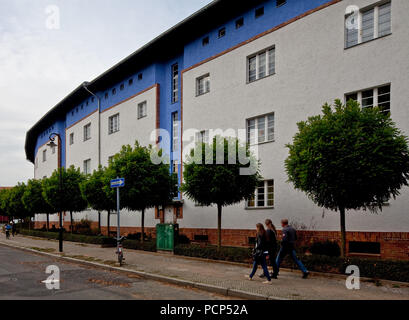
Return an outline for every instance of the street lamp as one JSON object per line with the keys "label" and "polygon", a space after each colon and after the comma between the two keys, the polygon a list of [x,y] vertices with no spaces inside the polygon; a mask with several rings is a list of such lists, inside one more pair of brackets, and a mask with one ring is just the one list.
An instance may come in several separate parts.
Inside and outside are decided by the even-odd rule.
{"label": "street lamp", "polygon": [[[57,147],[58,149],[58,160],[59,182],[59,188],[60,196],[63,196],[61,195],[62,189],[62,165],[61,161],[62,157],[61,150],[62,152],[61,136],[57,133],[52,133],[49,137],[50,143],[46,144],[51,148],[53,148]],[[62,211],[60,211],[59,216],[59,252],[63,252],[63,215]],[[56,145],[55,140],[57,138],[58,145]]]}

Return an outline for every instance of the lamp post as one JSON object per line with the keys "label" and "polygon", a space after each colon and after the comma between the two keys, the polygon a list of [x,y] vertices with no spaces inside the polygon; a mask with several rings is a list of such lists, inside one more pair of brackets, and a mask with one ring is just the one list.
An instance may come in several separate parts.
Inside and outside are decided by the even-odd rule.
{"label": "lamp post", "polygon": [[[60,196],[63,196],[61,195],[62,189],[62,162],[61,164],[62,156],[62,151],[61,136],[57,133],[52,133],[49,137],[50,143],[47,145],[52,148],[58,147],[58,160],[59,182],[59,188]],[[59,216],[59,252],[63,252],[63,213],[60,209]],[[58,145],[56,145],[55,140],[57,138]]]}

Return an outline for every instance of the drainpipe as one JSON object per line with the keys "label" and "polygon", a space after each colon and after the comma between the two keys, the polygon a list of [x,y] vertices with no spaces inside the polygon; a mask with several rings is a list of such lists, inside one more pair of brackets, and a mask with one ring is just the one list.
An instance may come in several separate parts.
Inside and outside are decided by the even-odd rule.
{"label": "drainpipe", "polygon": [[98,105],[98,169],[101,164],[101,123],[100,119],[101,115],[101,101],[99,97],[88,89],[89,82],[84,82],[83,85],[82,85],[85,90],[97,99]]}
{"label": "drainpipe", "polygon": [[[98,109],[98,170],[101,165],[101,111],[101,100],[95,93],[91,92],[88,88],[89,82],[84,82],[82,86],[87,92],[97,99]],[[101,218],[101,214],[102,213],[98,212],[99,230],[100,233],[101,231],[101,224],[100,226]]]}

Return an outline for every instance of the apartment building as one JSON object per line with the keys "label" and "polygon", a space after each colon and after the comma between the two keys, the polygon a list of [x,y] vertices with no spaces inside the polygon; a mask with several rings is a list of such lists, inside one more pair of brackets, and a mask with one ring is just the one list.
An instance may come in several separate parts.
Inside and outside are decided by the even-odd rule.
{"label": "apartment building", "polygon": [[[208,140],[212,133],[246,132],[245,139],[257,150],[264,182],[255,192],[255,199],[223,209],[223,244],[245,246],[253,240],[255,224],[270,217],[277,226],[283,217],[308,230],[301,233],[307,239],[339,239],[339,214],[315,206],[303,193],[294,190],[287,180],[283,164],[289,152],[285,147],[297,131],[296,123],[321,112],[322,105],[337,98],[358,100],[363,107],[381,106],[405,133],[409,135],[409,82],[409,2],[405,0],[297,0],[237,1],[217,0],[186,19],[93,80],[78,87],[52,109],[26,134],[26,156],[34,165],[34,178],[48,177],[58,166],[58,154],[47,146],[50,133],[59,133],[62,139],[62,166],[77,166],[89,174],[100,165],[106,166],[110,158],[125,144],[133,144],[137,139],[142,145],[155,144],[157,140],[157,129],[162,129],[159,143],[170,158],[172,171],[178,173],[180,183],[183,178],[183,163],[185,148],[194,139]],[[409,259],[409,190],[405,187],[398,198],[386,204],[379,214],[356,211],[347,214],[348,246],[351,253],[403,259]],[[178,222],[182,232],[192,239],[216,241],[217,209],[210,207],[202,207],[180,194],[173,207],[166,208],[164,213],[152,210],[145,215],[149,233],[159,221]],[[136,232],[140,226],[140,215],[136,212],[123,212],[124,232]],[[76,215],[76,219],[86,218],[96,221],[98,215],[92,210]],[[45,216],[36,215],[37,225],[42,227]],[[196,135],[185,134],[190,129],[195,129]]]}

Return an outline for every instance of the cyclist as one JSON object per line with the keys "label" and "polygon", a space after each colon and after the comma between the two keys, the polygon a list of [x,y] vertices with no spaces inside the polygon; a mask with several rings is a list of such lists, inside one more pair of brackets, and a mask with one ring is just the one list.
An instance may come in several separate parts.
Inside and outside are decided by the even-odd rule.
{"label": "cyclist", "polygon": [[9,239],[10,237],[10,231],[12,228],[10,224],[8,222],[5,227],[6,234],[6,238]]}

